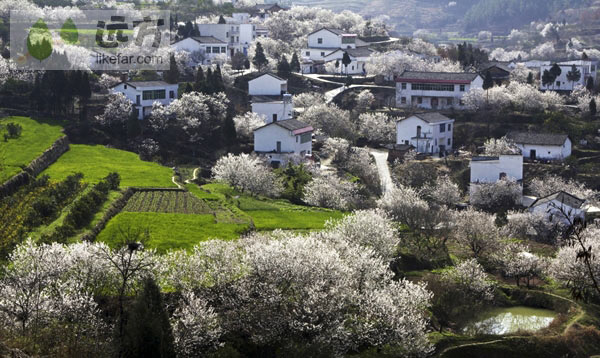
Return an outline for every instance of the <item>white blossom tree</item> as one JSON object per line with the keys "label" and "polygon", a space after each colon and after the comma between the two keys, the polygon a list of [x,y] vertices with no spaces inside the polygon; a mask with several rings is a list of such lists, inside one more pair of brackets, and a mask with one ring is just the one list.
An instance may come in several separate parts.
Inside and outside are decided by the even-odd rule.
{"label": "white blossom tree", "polygon": [[384,113],[376,112],[378,113],[364,113],[359,116],[359,134],[370,142],[377,143],[389,143],[394,141],[395,137],[395,121],[390,118]]}
{"label": "white blossom tree", "polygon": [[330,136],[351,139],[355,137],[355,130],[354,126],[350,120],[350,112],[341,109],[333,104],[322,104],[306,108],[304,112],[297,119],[311,125],[316,129],[317,132]]}
{"label": "white blossom tree", "polygon": [[528,246],[523,245],[516,243],[507,243],[498,254],[494,255],[494,260],[497,262],[504,277],[514,278],[518,287],[524,278],[527,288],[530,288],[531,281],[535,278],[541,278],[545,273],[548,266],[548,260],[530,252]]}
{"label": "white blossom tree", "polygon": [[451,180],[447,175],[436,178],[435,183],[426,185],[423,191],[424,196],[431,202],[449,207],[453,206],[460,202],[462,194],[457,184]]}
{"label": "white blossom tree", "polygon": [[102,114],[96,116],[95,119],[100,125],[107,127],[123,126],[130,117],[133,107],[131,101],[121,93],[113,93],[115,94],[110,94],[106,105]]}
{"label": "white blossom tree", "polygon": [[230,153],[226,156],[221,157],[212,169],[212,174],[214,179],[228,184],[242,192],[247,192],[253,195],[278,196],[281,191],[281,184],[274,173],[267,166],[265,162],[261,158],[243,153],[237,156]]}
{"label": "white blossom tree", "polygon": [[235,124],[236,132],[239,137],[247,139],[251,139],[253,134],[254,130],[266,124],[266,116],[262,115],[252,112],[247,112],[242,115],[238,115],[233,118]]}
{"label": "white blossom tree", "polygon": [[358,200],[358,188],[355,183],[344,180],[333,174],[323,174],[313,178],[304,188],[304,194],[303,201],[310,205],[341,210],[349,210],[357,206]]}
{"label": "white blossom tree", "polygon": [[375,102],[375,98],[371,91],[367,89],[366,89],[358,93],[356,98],[357,104],[358,107],[362,109],[368,109]]}
{"label": "white blossom tree", "polygon": [[587,199],[592,197],[597,194],[595,191],[587,188],[584,184],[571,180],[566,180],[558,176],[552,175],[547,175],[541,178],[536,178],[532,179],[528,187],[531,194],[537,197],[544,197],[560,191],[564,191],[581,199]]}
{"label": "white blossom tree", "polygon": [[510,209],[520,202],[522,198],[522,186],[515,181],[509,178],[505,178],[494,183],[471,184],[470,193],[470,203],[476,207],[485,210]]}
{"label": "white blossom tree", "polygon": [[484,143],[484,151],[485,155],[491,156],[510,155],[516,155],[521,154],[521,151],[516,144],[511,140],[506,137],[503,137],[498,139],[494,138],[487,139]]}
{"label": "white blossom tree", "polygon": [[484,212],[469,209],[467,210],[455,212],[453,216],[453,224],[452,237],[459,245],[466,249],[471,251],[476,258],[494,250],[498,247],[499,231],[495,223],[495,216]]}
{"label": "white blossom tree", "polygon": [[301,108],[306,108],[318,105],[323,105],[326,101],[325,97],[321,93],[315,92],[303,92],[305,93],[298,94],[293,96],[293,100],[294,106]]}
{"label": "white blossom tree", "polygon": [[483,268],[475,259],[469,259],[446,271],[442,275],[442,282],[452,286],[452,291],[460,294],[467,299],[478,301],[489,301],[493,299],[493,293],[495,285],[493,281],[488,277]]}

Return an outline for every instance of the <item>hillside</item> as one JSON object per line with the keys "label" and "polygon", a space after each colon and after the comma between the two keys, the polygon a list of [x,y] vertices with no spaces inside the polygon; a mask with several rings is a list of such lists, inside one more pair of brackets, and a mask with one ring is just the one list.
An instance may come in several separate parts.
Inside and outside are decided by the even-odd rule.
{"label": "hillside", "polygon": [[576,9],[588,7],[592,4],[593,0],[458,0],[454,1],[438,0],[374,0],[370,1],[358,0],[294,0],[293,5],[317,6],[337,11],[350,10],[369,16],[388,15],[396,33],[403,35],[408,35],[419,29],[427,29],[434,33],[443,32],[476,33],[481,30],[492,30],[503,33],[508,33],[511,29],[520,27],[533,21],[540,21],[552,19],[560,19]]}

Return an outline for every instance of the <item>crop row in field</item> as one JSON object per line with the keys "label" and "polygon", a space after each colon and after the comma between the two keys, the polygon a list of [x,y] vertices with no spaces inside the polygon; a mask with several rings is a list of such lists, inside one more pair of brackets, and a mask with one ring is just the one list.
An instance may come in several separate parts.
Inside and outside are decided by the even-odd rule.
{"label": "crop row in field", "polygon": [[213,211],[200,199],[188,192],[178,191],[139,191],[132,196],[127,203],[123,211],[128,212],[146,212],[169,213],[194,214],[209,214]]}

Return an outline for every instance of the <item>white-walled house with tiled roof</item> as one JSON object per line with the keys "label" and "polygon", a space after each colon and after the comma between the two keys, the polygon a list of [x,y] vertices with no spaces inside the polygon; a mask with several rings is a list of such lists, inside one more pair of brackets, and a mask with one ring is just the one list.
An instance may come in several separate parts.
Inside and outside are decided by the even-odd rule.
{"label": "white-walled house with tiled roof", "polygon": [[418,113],[396,122],[396,144],[411,145],[415,148],[416,152],[421,153],[434,154],[451,152],[453,145],[453,141],[454,119],[449,118],[439,113],[436,112],[432,113]]}
{"label": "white-walled house with tiled roof", "polygon": [[127,81],[115,85],[110,89],[114,93],[122,93],[132,102],[134,109],[137,113],[138,119],[142,119],[148,116],[151,112],[153,103],[158,102],[164,105],[168,105],[177,98],[178,92],[178,84],[172,84],[162,81]]}
{"label": "white-walled house with tiled roof", "polygon": [[215,57],[221,56],[228,57],[228,44],[225,42],[218,39],[213,36],[200,36],[196,37],[191,37],[183,39],[172,44],[170,48],[174,51],[185,51],[191,53],[198,53],[201,60],[200,64],[206,65],[211,64]]}
{"label": "white-walled house with tiled roof", "polygon": [[429,72],[405,71],[396,77],[396,106],[400,108],[446,109],[465,109],[462,99],[463,95],[473,89],[482,88],[483,84],[483,79],[476,73]]}
{"label": "white-walled house with tiled roof", "polygon": [[254,152],[260,155],[266,156],[270,162],[277,162],[282,165],[286,163],[293,157],[300,159],[306,158],[312,156],[312,141],[313,127],[309,125],[294,119],[289,119],[269,123],[261,127],[254,130]]}
{"label": "white-walled house with tiled roof", "polygon": [[251,97],[252,112],[256,113],[265,117],[267,123],[283,120],[291,119],[293,114],[293,108],[292,96],[287,93],[287,80],[284,79],[271,73],[266,73],[248,82],[249,87],[248,92]]}
{"label": "white-walled house with tiled roof", "polygon": [[540,213],[545,215],[548,221],[553,222],[561,222],[568,225],[578,222],[585,222],[585,200],[563,191],[560,191],[536,200],[529,206],[529,211],[535,213]]}
{"label": "white-walled house with tiled roof", "polygon": [[555,160],[563,160],[571,155],[572,143],[567,134],[536,133],[530,132],[510,132],[505,136],[514,142],[521,150],[524,157],[528,159]]}
{"label": "white-walled house with tiled roof", "polygon": [[[338,70],[345,74],[366,74],[366,65],[371,55],[374,51],[370,49],[365,47],[360,47],[362,48],[339,49],[331,53],[325,57],[324,61],[327,62],[339,61],[340,66]],[[344,53],[348,53],[349,57],[351,61],[346,68],[342,63]]]}

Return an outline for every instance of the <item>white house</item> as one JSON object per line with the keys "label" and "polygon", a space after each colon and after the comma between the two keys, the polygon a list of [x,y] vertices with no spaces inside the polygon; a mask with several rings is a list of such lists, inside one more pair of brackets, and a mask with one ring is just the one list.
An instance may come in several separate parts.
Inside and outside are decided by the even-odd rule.
{"label": "white house", "polygon": [[189,37],[176,42],[171,45],[172,50],[177,51],[186,51],[190,53],[197,53],[201,54],[202,61],[201,64],[211,64],[214,58],[220,55],[228,56],[228,44],[225,42],[218,39],[213,36],[201,36],[197,37]]}
{"label": "white house", "polygon": [[584,204],[585,200],[576,197],[563,191],[559,191],[559,192],[540,198],[535,201],[530,205],[529,210],[531,212],[544,214],[550,222],[561,222],[568,225],[581,221],[584,222],[585,218]]}
{"label": "white house", "polygon": [[168,105],[177,98],[178,92],[178,84],[169,84],[163,81],[128,81],[114,85],[111,89],[113,93],[121,92],[133,103],[134,109],[137,113],[139,119],[143,119],[151,113],[153,103],[158,102],[164,105]]}
{"label": "white house", "polygon": [[471,89],[482,88],[483,84],[483,79],[476,73],[425,72],[406,71],[396,77],[396,107],[407,108],[414,107],[428,109],[463,109],[465,108],[462,102],[462,96]]}
{"label": "white house", "polygon": [[283,120],[288,120],[292,118],[294,108],[291,95],[287,93],[287,80],[281,78],[271,73],[266,73],[248,82],[249,88],[248,92],[251,97],[252,112],[262,115],[266,118],[267,123]]}
{"label": "white house", "polygon": [[307,48],[302,49],[302,57],[314,60],[322,60],[329,54],[339,49],[349,49],[356,48],[356,41],[358,36],[355,34],[347,33],[340,29],[326,28],[322,28],[308,35]]}
{"label": "white house", "polygon": [[396,126],[396,144],[413,145],[417,152],[430,154],[447,152],[452,150],[453,140],[453,129],[454,119],[451,119],[439,113],[421,113],[415,114],[405,119],[397,121]]}
{"label": "white house", "polygon": [[572,143],[567,134],[534,133],[530,132],[510,132],[505,136],[514,142],[521,150],[525,158],[531,159],[554,160],[563,160],[571,155]]}
{"label": "white house", "polygon": [[232,56],[237,52],[241,52],[247,55],[248,49],[255,38],[255,31],[256,25],[248,23],[228,23],[224,24],[197,24],[201,36],[212,36],[223,42],[227,43],[228,51],[228,57]]}
{"label": "white house", "polygon": [[[339,61],[339,67],[338,71],[342,73],[351,74],[366,74],[366,63],[368,62],[369,58],[374,51],[366,47],[361,47],[359,48],[343,49],[339,49],[332,52],[325,57],[324,62]],[[349,57],[351,61],[346,67],[342,64],[344,53],[348,53]]]}
{"label": "white house", "polygon": [[[560,75],[556,78],[552,84],[545,84],[540,79],[539,89],[543,91],[547,90],[558,91],[571,91],[578,86],[585,86],[589,77],[592,77],[595,84],[596,82],[597,69],[598,61],[586,60],[576,60],[572,61],[566,61],[557,63],[561,70]],[[572,70],[573,64],[580,73],[580,78],[576,81],[572,81],[567,78],[568,74]],[[542,76],[545,70],[550,71],[554,64],[552,63],[548,63],[540,65],[540,76]]]}
{"label": "white house", "polygon": [[264,126],[254,130],[254,151],[258,154],[267,156],[270,162],[285,164],[292,157],[305,158],[312,155],[312,140],[313,128],[309,125],[294,119],[289,119],[269,123]]}
{"label": "white house", "polygon": [[523,157],[520,153],[507,155],[493,156],[481,156],[472,158],[470,164],[470,181],[472,184],[485,183],[494,183],[504,178],[521,182],[523,178]]}

